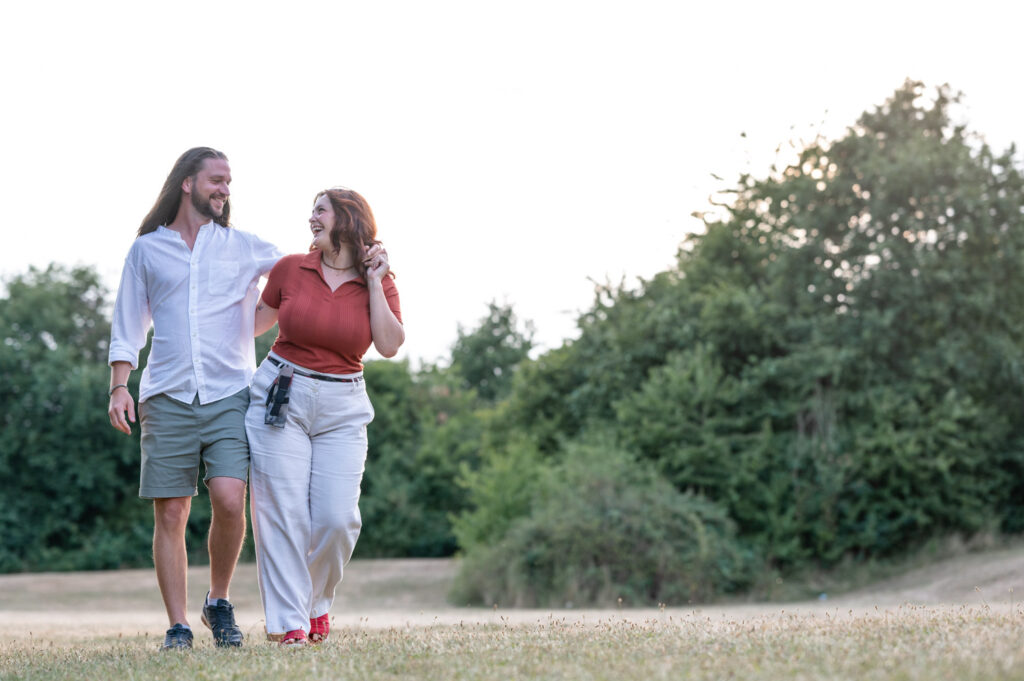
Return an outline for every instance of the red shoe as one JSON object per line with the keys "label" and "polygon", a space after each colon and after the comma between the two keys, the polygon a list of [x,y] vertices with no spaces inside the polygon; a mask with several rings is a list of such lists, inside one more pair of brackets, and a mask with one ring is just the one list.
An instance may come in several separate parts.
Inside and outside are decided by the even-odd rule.
{"label": "red shoe", "polygon": [[285,634],[279,643],[279,647],[303,647],[307,642],[307,636],[305,631],[301,630],[291,630]]}
{"label": "red shoe", "polygon": [[326,613],[318,617],[310,619],[310,624],[309,641],[314,644],[323,642],[328,638],[330,626],[329,625],[329,615]]}

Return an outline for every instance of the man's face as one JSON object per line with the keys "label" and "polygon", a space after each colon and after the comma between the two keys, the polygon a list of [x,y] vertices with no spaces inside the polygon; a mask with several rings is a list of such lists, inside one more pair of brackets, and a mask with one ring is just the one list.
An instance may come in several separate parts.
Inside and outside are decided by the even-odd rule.
{"label": "man's face", "polygon": [[190,196],[193,207],[203,216],[212,219],[218,218],[223,214],[225,205],[230,194],[229,186],[231,181],[231,177],[229,164],[223,159],[208,158],[204,160],[203,166],[191,183]]}

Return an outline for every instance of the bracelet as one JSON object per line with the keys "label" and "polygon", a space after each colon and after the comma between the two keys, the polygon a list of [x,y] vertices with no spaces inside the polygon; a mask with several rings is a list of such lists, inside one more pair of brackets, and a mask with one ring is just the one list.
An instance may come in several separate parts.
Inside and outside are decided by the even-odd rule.
{"label": "bracelet", "polygon": [[119,388],[123,388],[127,389],[128,388],[127,384],[119,384],[110,388],[108,392],[108,397],[112,396],[113,392]]}

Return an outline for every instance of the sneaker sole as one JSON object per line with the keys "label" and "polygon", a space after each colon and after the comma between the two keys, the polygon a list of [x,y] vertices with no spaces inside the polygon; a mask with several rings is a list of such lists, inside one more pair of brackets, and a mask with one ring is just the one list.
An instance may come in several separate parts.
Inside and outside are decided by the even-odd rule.
{"label": "sneaker sole", "polygon": [[160,649],[162,651],[193,651],[193,645],[178,645],[164,646],[162,645]]}

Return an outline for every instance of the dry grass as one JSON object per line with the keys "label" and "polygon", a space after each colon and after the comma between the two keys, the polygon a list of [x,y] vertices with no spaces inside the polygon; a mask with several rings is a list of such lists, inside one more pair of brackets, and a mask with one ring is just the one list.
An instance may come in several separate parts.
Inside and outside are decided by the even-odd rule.
{"label": "dry grass", "polygon": [[[240,566],[232,596],[249,639],[243,650],[217,650],[197,620],[197,647],[191,654],[159,653],[156,649],[166,626],[151,571],[54,575],[13,575],[0,577],[0,679],[274,679],[591,679],[1011,679],[1024,677],[1024,612],[1010,590],[1024,595],[1024,551],[1003,551],[929,567],[842,598],[795,604],[746,604],[716,607],[554,612],[454,608],[443,601],[454,567],[450,561],[368,561],[353,563],[339,592],[331,641],[317,649],[283,650],[264,642],[252,566]],[[192,578],[194,604],[205,592],[201,569]]]}
{"label": "dry grass", "polygon": [[67,646],[26,640],[0,646],[0,677],[14,679],[264,679],[276,681],[287,679],[636,679],[1007,679],[1019,678],[1024,659],[1020,643],[1020,612],[999,614],[985,607],[937,608],[908,606],[869,615],[818,612],[714,618],[695,613],[678,616],[666,613],[640,621],[611,614],[590,623],[551,615],[529,623],[404,626],[387,628],[347,627],[322,647],[286,651],[267,644],[251,645],[239,651],[218,651],[205,643],[191,653],[156,653],[153,638],[102,636]]}

